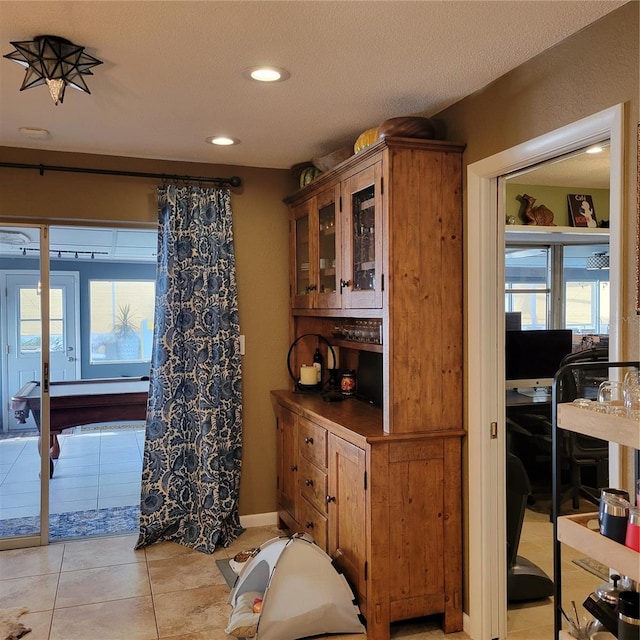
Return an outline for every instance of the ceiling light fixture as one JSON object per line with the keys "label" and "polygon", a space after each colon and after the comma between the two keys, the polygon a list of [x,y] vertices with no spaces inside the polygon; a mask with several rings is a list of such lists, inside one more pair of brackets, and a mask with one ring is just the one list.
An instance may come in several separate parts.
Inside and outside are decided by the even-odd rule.
{"label": "ceiling light fixture", "polygon": [[216,145],[221,146],[230,146],[239,144],[241,142],[238,139],[225,136],[213,136],[205,139],[207,143]]}
{"label": "ceiling light fixture", "polygon": [[84,47],[76,45],[61,37],[48,35],[35,36],[34,41],[18,41],[10,43],[15,47],[15,51],[2,56],[26,68],[25,76],[20,91],[45,84],[48,86],[54,104],[62,103],[67,85],[90,94],[90,91],[83,76],[88,75],[93,75],[91,68],[103,63],[96,58],[84,53]]}
{"label": "ceiling light fixture", "polygon": [[245,69],[242,73],[245,78],[261,82],[271,83],[272,82],[281,82],[289,79],[290,74],[286,69],[270,66],[255,66]]}
{"label": "ceiling light fixture", "polygon": [[24,127],[20,127],[19,132],[22,136],[33,139],[47,139],[50,137],[50,133],[48,130],[41,128]]}
{"label": "ceiling light fixture", "polygon": [[586,263],[586,270],[601,270],[610,268],[609,257],[605,252],[600,252],[588,257]]}

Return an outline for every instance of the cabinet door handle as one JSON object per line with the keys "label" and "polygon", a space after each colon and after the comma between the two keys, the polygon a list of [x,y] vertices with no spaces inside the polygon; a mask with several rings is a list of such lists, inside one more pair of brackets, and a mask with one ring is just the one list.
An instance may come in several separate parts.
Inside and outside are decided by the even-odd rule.
{"label": "cabinet door handle", "polygon": [[305,526],[306,526],[307,529],[313,529],[314,525],[313,522],[309,521],[307,521]]}
{"label": "cabinet door handle", "polygon": [[351,282],[350,280],[346,280],[340,279],[340,293],[342,293],[342,289],[347,287],[351,286]]}
{"label": "cabinet door handle", "polygon": [[297,466],[295,465],[291,465],[290,470],[293,472],[297,471]]}
{"label": "cabinet door handle", "polygon": [[306,288],[307,293],[313,291],[315,291],[317,287],[316,286],[315,284],[310,284],[312,285],[308,285]]}
{"label": "cabinet door handle", "polygon": [[310,444],[310,446],[314,442],[312,437],[305,437],[304,441],[306,444]]}
{"label": "cabinet door handle", "polygon": [[335,497],[333,496],[327,495],[326,498],[326,502],[328,503],[335,502]]}
{"label": "cabinet door handle", "polygon": [[313,481],[312,479],[309,479],[305,480],[305,485],[311,487],[309,486],[313,486]]}

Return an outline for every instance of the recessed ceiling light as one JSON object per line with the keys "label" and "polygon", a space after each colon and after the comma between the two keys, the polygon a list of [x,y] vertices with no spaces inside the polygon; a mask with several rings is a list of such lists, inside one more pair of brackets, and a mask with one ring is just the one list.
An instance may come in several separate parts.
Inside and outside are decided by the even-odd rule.
{"label": "recessed ceiling light", "polygon": [[42,128],[20,127],[19,130],[20,134],[26,137],[34,139],[46,139],[50,137],[50,132],[47,130]]}
{"label": "recessed ceiling light", "polygon": [[595,154],[600,153],[603,151],[603,147],[599,145],[593,145],[593,146],[586,149],[586,153],[589,154]]}
{"label": "recessed ceiling light", "polygon": [[230,146],[239,144],[241,142],[238,139],[225,136],[214,136],[206,138],[206,142],[212,144],[220,146]]}
{"label": "recessed ceiling light", "polygon": [[279,82],[287,80],[290,76],[290,74],[286,69],[270,66],[256,66],[245,69],[242,73],[245,78],[261,82]]}

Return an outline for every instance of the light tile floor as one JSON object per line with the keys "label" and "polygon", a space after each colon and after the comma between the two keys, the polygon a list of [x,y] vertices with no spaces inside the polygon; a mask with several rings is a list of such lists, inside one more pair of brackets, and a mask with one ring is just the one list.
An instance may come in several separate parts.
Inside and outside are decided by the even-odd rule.
{"label": "light tile floor", "polygon": [[[508,636],[509,640],[549,640],[553,638],[553,599],[549,598],[541,601],[513,604],[508,607],[507,620]],[[534,512],[527,509],[518,554],[536,564],[553,578],[553,530],[548,515]],[[577,551],[563,544],[561,554],[562,588],[562,607],[567,613],[573,610],[572,601],[575,601],[580,616],[592,618],[581,606],[587,596],[604,581],[574,564],[573,560],[585,557],[585,553]]]}
{"label": "light tile floor", "polygon": [[[0,608],[27,607],[30,611],[19,620],[32,629],[28,640],[158,640],[226,640],[230,638],[224,632],[231,609],[227,602],[229,590],[215,563],[216,559],[232,556],[240,550],[256,546],[281,533],[276,527],[248,528],[229,548],[207,555],[170,542],[161,542],[139,551],[132,550],[136,539],[134,535],[107,537],[53,544],[43,547],[0,552]],[[443,634],[438,627],[438,618],[393,625],[392,638],[421,639],[448,638],[452,640],[468,639],[465,633]],[[333,640],[362,640],[366,635],[330,635]]]}
{"label": "light tile floor", "polygon": [[[144,442],[144,428],[117,428],[112,425],[104,428],[76,428],[73,432],[59,435],[61,454],[55,465],[54,475],[49,484],[49,506],[51,514],[140,504],[140,483]],[[38,515],[40,499],[39,477],[40,463],[36,435],[0,440],[0,520]]]}
{"label": "light tile floor", "polygon": [[[260,544],[280,532],[274,527],[249,528],[232,546],[207,556],[173,543],[160,543],[140,551],[132,551],[137,535],[83,539],[36,548],[0,552],[0,608],[26,606],[30,612],[20,619],[33,629],[29,640],[87,640],[98,637],[102,640],[213,640],[229,638],[224,632],[230,610],[226,602],[228,590],[214,560]],[[62,449],[50,487],[52,513],[138,504],[144,431],[115,429],[60,436]],[[37,485],[38,455],[35,437],[0,441],[0,518],[36,515],[39,496]],[[552,599],[508,606],[508,638],[515,640],[547,640],[553,637]],[[552,529],[548,516],[528,510],[518,552],[552,575]],[[568,611],[574,599],[579,609],[586,596],[602,582],[570,561],[585,554],[563,547],[563,607]],[[443,635],[435,618],[393,625],[392,637],[415,640],[447,637],[452,640],[467,638],[464,633]],[[331,636],[336,640],[348,636]]]}

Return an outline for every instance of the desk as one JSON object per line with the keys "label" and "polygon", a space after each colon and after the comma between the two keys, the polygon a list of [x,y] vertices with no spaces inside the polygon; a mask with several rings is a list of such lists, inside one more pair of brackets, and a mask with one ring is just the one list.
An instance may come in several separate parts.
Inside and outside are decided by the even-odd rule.
{"label": "desk", "polygon": [[[133,378],[94,379],[54,382],[50,383],[50,459],[57,459],[60,451],[57,435],[67,428],[87,424],[125,420],[145,420],[149,385],[149,377]],[[40,431],[41,388],[39,382],[27,382],[11,399],[11,407],[18,422],[23,425],[31,412]],[[50,465],[50,478],[53,474],[53,461]]]}
{"label": "desk", "polygon": [[551,403],[551,395],[546,395],[532,396],[523,394],[513,389],[507,390],[505,399],[507,408],[513,407],[522,408],[542,407],[546,406],[550,407]]}

